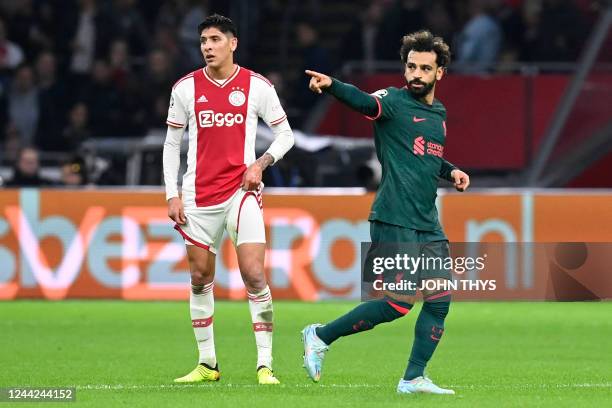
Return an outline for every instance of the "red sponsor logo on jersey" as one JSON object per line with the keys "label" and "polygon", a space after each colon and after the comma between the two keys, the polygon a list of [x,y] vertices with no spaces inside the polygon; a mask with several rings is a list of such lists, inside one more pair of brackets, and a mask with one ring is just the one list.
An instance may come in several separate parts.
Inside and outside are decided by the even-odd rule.
{"label": "red sponsor logo on jersey", "polygon": [[441,158],[443,156],[443,152],[444,148],[442,145],[432,142],[427,142],[427,154],[433,155]]}
{"label": "red sponsor logo on jersey", "polygon": [[423,136],[419,136],[414,139],[413,149],[413,153],[416,155],[424,156],[426,153],[433,156],[442,157],[443,155],[444,147],[438,143],[430,142],[426,142]]}
{"label": "red sponsor logo on jersey", "polygon": [[413,151],[415,155],[421,155],[421,156],[425,154],[425,148],[424,150],[425,145],[425,141],[423,136],[420,136],[416,138],[415,137],[413,147]]}

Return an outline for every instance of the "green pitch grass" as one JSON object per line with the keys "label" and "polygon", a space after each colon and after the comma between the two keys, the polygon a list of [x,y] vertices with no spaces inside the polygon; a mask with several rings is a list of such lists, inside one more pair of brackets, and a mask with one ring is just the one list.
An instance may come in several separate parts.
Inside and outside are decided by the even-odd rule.
{"label": "green pitch grass", "polygon": [[0,386],[76,386],[77,402],[53,405],[114,407],[119,406],[224,407],[279,407],[397,406],[430,407],[610,406],[612,399],[612,303],[454,303],[447,321],[445,334],[429,367],[429,374],[439,385],[455,388],[457,396],[396,395],[395,387],[404,370],[411,344],[418,307],[401,320],[378,327],[372,331],[342,339],[334,344],[327,356],[321,383],[312,384],[302,370],[300,331],[307,323],[329,320],[349,310],[356,303],[319,303],[275,302],[274,367],[282,386],[257,386],[255,375],[256,353],[247,302],[217,302],[215,318],[215,336],[222,377],[219,383],[194,386],[172,385],[172,379],[188,372],[194,367],[197,358],[187,302],[68,301],[61,302],[18,301],[0,303]]}

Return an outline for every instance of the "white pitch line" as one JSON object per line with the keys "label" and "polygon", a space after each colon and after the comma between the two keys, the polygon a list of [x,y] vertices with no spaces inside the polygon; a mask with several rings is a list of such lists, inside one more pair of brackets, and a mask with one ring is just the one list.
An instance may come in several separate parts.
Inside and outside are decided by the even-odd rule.
{"label": "white pitch line", "polygon": [[[193,388],[256,388],[261,386],[257,384],[235,384],[229,383],[225,384],[211,383],[203,383],[201,384],[169,384],[147,385],[98,384],[93,384],[78,386],[74,386],[80,390],[118,390],[141,389],[170,389]],[[281,384],[274,387],[275,388],[382,388],[385,386],[373,384],[295,384],[291,385],[285,384]]]}
{"label": "white pitch line", "polygon": [[[146,385],[100,384],[93,384],[74,386],[80,390],[127,390],[150,389],[171,389],[194,388],[255,388],[260,386],[256,384],[240,384],[224,383],[216,384],[168,384]],[[475,385],[448,385],[449,388],[478,390],[483,389],[497,389],[501,390],[508,389],[512,390],[539,389],[591,388],[612,388],[612,383],[577,383],[575,384],[505,384],[495,385],[491,384]],[[375,384],[282,384],[273,388],[345,388],[349,389],[354,388],[395,388],[392,384],[386,386]]]}
{"label": "white pitch line", "polygon": [[501,384],[497,385],[493,384],[471,385],[449,385],[445,387],[451,388],[472,389],[476,390],[481,389],[510,389],[514,390],[523,389],[552,389],[575,388],[612,388],[612,383],[578,383],[574,384]]}

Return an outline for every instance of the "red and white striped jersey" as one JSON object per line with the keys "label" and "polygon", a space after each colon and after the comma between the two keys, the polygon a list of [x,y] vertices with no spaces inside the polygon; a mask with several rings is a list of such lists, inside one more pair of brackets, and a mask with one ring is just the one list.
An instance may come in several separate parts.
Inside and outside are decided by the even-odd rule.
{"label": "red and white striped jersey", "polygon": [[167,120],[168,125],[176,127],[188,126],[189,140],[187,159],[187,169],[182,182],[183,202],[185,207],[202,207],[220,204],[230,198],[240,186],[245,169],[255,161],[255,141],[258,118],[261,117],[270,127],[286,120],[286,116],[275,90],[271,83],[261,75],[237,65],[233,74],[224,81],[217,81],[208,75],[204,67],[186,75],[177,81],[172,91]]}

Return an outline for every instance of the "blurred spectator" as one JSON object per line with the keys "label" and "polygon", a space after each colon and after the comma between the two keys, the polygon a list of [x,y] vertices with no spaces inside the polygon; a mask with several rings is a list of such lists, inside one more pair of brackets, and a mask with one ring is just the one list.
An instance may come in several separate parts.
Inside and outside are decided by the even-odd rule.
{"label": "blurred spectator", "polygon": [[33,0],[19,0],[9,19],[9,36],[14,39],[24,51],[28,60],[33,60],[38,53],[43,49],[52,49],[54,37],[53,24],[53,14],[51,5],[49,0],[38,0],[35,8]]}
{"label": "blurred spectator", "polygon": [[185,14],[180,24],[179,33],[181,52],[189,70],[195,69],[203,64],[203,61],[199,45],[199,37],[197,31],[197,27],[209,13],[207,1],[197,0],[188,0],[189,8]]}
{"label": "blurred spectator", "polygon": [[[367,72],[372,72],[374,60],[386,58],[382,57],[384,49],[391,48],[390,44],[381,44],[379,40],[380,24],[382,22],[384,10],[383,5],[380,1],[375,1],[362,11],[358,19],[354,22],[352,27],[345,36],[340,49],[341,60],[343,64],[349,61],[363,61],[364,65],[362,68]],[[397,41],[399,44],[399,37]]]}
{"label": "blurred spectator", "polygon": [[0,19],[0,70],[10,69],[9,70],[15,69],[18,65],[22,63],[24,59],[24,55],[22,49],[18,45],[11,41],[7,37],[7,33],[5,23],[4,21]]}
{"label": "blurred spectator", "polygon": [[130,54],[127,42],[122,39],[116,39],[111,43],[109,57],[111,76],[113,81],[118,89],[124,89],[131,74]]}
{"label": "blurred spectator", "polygon": [[424,12],[424,27],[426,27],[434,34],[443,38],[448,42],[453,38],[455,31],[455,24],[450,11],[446,4],[443,0],[434,0],[429,2]]}
{"label": "blurred spectator", "polygon": [[69,25],[74,31],[71,42],[72,51],[70,69],[72,73],[78,76],[87,75],[91,70],[96,57],[106,55],[112,36],[116,35],[111,17],[103,10],[98,7],[96,0],[79,0],[79,8],[78,13],[74,18],[74,24]]}
{"label": "blurred spectator", "polygon": [[294,103],[301,112],[300,116],[293,119],[292,123],[295,123],[299,129],[303,124],[304,115],[308,109],[315,105],[319,97],[308,89],[309,77],[303,74],[306,69],[324,73],[331,74],[333,68],[328,51],[320,44],[318,32],[313,23],[303,21],[296,24],[296,31],[297,41],[301,49],[302,65],[295,86],[295,99]]}
{"label": "blurred spectator", "polygon": [[402,37],[407,34],[418,30],[424,28],[424,17],[422,0],[399,0],[392,7],[388,8],[381,23],[378,44],[379,52],[377,56],[379,59],[390,60],[399,60],[399,51]]}
{"label": "blurred spectator", "polygon": [[332,68],[331,59],[328,50],[324,48],[319,40],[319,34],[314,24],[310,22],[303,21],[297,24],[296,29],[297,41],[301,49],[303,65],[319,72],[330,72]]}
{"label": "blurred spectator", "polygon": [[[120,90],[119,94],[120,102],[119,123],[112,131],[114,136],[121,137],[137,137],[145,135],[148,127],[149,102],[146,98],[147,93],[144,87],[146,85],[139,81],[137,75],[131,75],[124,88]],[[167,94],[165,100],[169,100]]]}
{"label": "blurred spectator", "polygon": [[51,185],[52,183],[39,175],[40,170],[39,157],[38,151],[32,147],[23,147],[18,154],[18,158],[13,170],[13,178],[7,182],[5,186],[14,187],[33,187]]}
{"label": "blurred spectator", "polygon": [[[178,5],[175,3],[180,3],[183,1],[169,0],[149,0],[145,1],[136,1],[136,6],[145,22],[155,22],[156,24],[152,26],[157,28],[157,23],[161,22],[158,19],[158,17],[161,13],[170,11]],[[166,5],[170,5],[170,8],[166,7]]]}
{"label": "blurred spectator", "polygon": [[287,103],[287,87],[285,79],[282,74],[278,71],[270,71],[265,74],[266,78],[273,84],[282,106],[283,106],[286,113],[290,118],[299,117],[300,113],[301,112],[297,111],[293,104]]}
{"label": "blurred spectator", "polygon": [[171,88],[172,88],[176,72],[171,66],[171,61],[166,51],[161,49],[156,49],[151,52],[148,57],[148,62],[146,68],[146,72],[147,88],[152,86],[159,89],[158,93],[162,93],[168,95]]}
{"label": "blurred spectator", "polygon": [[[586,21],[596,21],[596,6],[603,7],[604,1],[567,0],[358,0],[352,3],[353,12],[339,16],[320,0],[298,1],[292,16],[286,1],[156,0],[0,0],[0,154],[3,160],[14,160],[19,146],[34,145],[44,151],[75,151],[85,139],[92,137],[138,136],[165,124],[171,86],[176,78],[203,65],[196,27],[206,15],[213,11],[232,16],[241,29],[241,42],[251,43],[252,65],[267,73],[281,99],[290,98],[289,104],[282,102],[295,128],[301,127],[303,119],[320,99],[308,90],[302,68],[308,68],[333,74],[333,59],[337,54],[339,63],[354,60],[397,60],[400,37],[408,32],[425,27],[448,40],[456,39],[456,60],[468,68],[487,72],[497,61],[576,61],[590,27]],[[287,61],[277,58],[279,28],[284,18],[294,21],[296,15],[305,15],[310,20],[293,26],[298,52],[290,45]],[[116,157],[102,180],[117,184],[125,182],[125,159]],[[325,21],[326,29],[319,34],[312,21]],[[88,166],[90,179],[99,180],[92,166]],[[358,16],[351,27],[347,16]],[[375,64],[365,63],[366,71]],[[22,66],[25,61],[35,67]],[[287,179],[294,177],[288,169]]]}
{"label": "blurred spectator", "polygon": [[[193,70],[193,66],[183,54],[179,44],[175,30],[171,27],[160,27],[155,34],[155,39],[153,49],[158,49],[163,50],[174,70],[178,74],[183,74]],[[199,67],[204,64],[200,53],[200,58]],[[197,49],[199,53],[199,45]]]}
{"label": "blurred spectator", "polygon": [[6,135],[5,128],[6,124],[9,123],[8,104],[8,87],[0,82],[0,142],[6,139]]}
{"label": "blurred spectator", "polygon": [[21,144],[21,137],[18,130],[13,123],[9,122],[5,127],[4,132],[5,137],[4,144],[2,150],[2,157],[4,161],[11,163],[16,163]]}
{"label": "blurred spectator", "polygon": [[80,157],[75,156],[63,164],[61,168],[61,181],[64,186],[68,186],[73,187],[86,185],[88,182],[87,171],[84,159]]}
{"label": "blurred spectator", "polygon": [[30,42],[37,53],[42,50],[58,49],[58,43],[61,39],[62,33],[66,32],[65,18],[64,14],[58,4],[55,0],[38,0],[36,6],[36,20],[35,24],[30,30]]}
{"label": "blurred spectator", "polygon": [[38,85],[39,123],[38,121],[36,144],[41,150],[50,151],[62,151],[67,148],[62,139],[62,132],[65,122],[67,103],[68,105],[65,85],[57,78],[57,64],[55,55],[52,52],[46,51],[40,54],[36,63],[36,70]]}
{"label": "blurred spectator", "polygon": [[494,11],[494,0],[470,0],[468,7],[470,18],[463,28],[458,37],[456,49],[457,49],[456,69],[471,71],[485,71],[491,68],[497,60],[501,48],[502,38],[502,32],[500,24],[493,15]]}
{"label": "blurred spectator", "polygon": [[96,7],[95,0],[79,0],[80,7],[76,29],[72,45],[71,71],[76,74],[86,74],[90,71],[95,55],[96,28],[95,25]]}
{"label": "blurred spectator", "polygon": [[526,61],[575,61],[578,57],[588,33],[584,17],[579,9],[573,2],[564,0],[544,0],[540,7],[530,2],[525,2],[525,17],[528,26],[527,35],[523,56]]}
{"label": "blurred spectator", "polygon": [[119,94],[120,112],[130,112],[121,118],[121,127],[114,130],[116,136],[129,136],[133,137],[143,135],[146,131],[146,124],[150,101],[147,99],[145,89],[149,84],[143,83],[141,75],[134,72],[128,43],[122,39],[118,39],[112,42],[109,59],[110,59],[110,68],[113,85]]}
{"label": "blurred spectator", "polygon": [[[107,137],[114,136],[121,131],[120,127],[122,116],[120,104],[120,94],[112,81],[110,68],[107,62],[103,60],[97,60],[94,64],[91,81],[87,86],[81,98],[86,101],[90,122],[94,137]],[[123,112],[123,115],[129,115],[129,112]]]}
{"label": "blurred spectator", "polygon": [[265,76],[273,85],[281,103],[283,107],[287,106],[285,98],[285,92],[286,92],[284,79],[280,72],[276,71],[269,71]]}
{"label": "blurred spectator", "polygon": [[28,65],[22,65],[17,70],[14,77],[9,97],[9,120],[12,121],[22,137],[21,145],[32,145],[34,142],[40,115],[39,104],[38,91],[35,84],[33,68]]}
{"label": "blurred spectator", "polygon": [[172,27],[179,27],[182,14],[181,6],[183,5],[178,2],[173,0],[161,0],[161,4],[158,5],[156,9],[156,15],[151,17],[148,21],[154,21],[155,27],[161,28]]}
{"label": "blurred spectator", "polygon": [[519,8],[509,3],[497,0],[501,2],[500,6],[497,10],[497,18],[501,25],[503,33],[503,44],[500,57],[500,62],[514,62],[519,59],[520,53],[524,46],[524,40],[525,26],[523,22]]}
{"label": "blurred spectator", "polygon": [[143,17],[141,13],[135,5],[136,0],[115,0],[115,31],[114,36],[126,39],[129,48],[135,57],[142,58],[146,55],[148,48],[148,31]]}
{"label": "blurred spectator", "polygon": [[62,133],[62,140],[65,144],[65,150],[70,151],[76,151],[82,142],[88,139],[92,136],[92,133],[88,126],[88,110],[86,104],[82,102],[77,102],[70,110],[68,120],[68,124],[64,129]]}
{"label": "blurred spectator", "polygon": [[171,69],[169,57],[164,50],[158,49],[151,52],[148,57],[145,74],[145,87],[146,95],[144,99],[149,107],[149,112],[147,115],[147,128],[156,128],[165,127],[165,121],[167,116],[169,99],[171,90],[176,77],[175,72]]}

